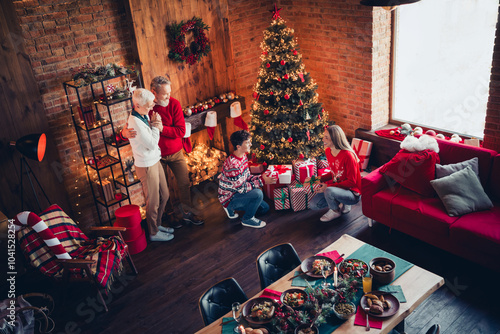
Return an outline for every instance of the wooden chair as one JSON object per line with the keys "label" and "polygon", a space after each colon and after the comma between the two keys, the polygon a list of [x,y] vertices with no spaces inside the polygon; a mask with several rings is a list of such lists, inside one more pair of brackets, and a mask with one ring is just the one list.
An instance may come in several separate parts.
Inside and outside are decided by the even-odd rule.
{"label": "wooden chair", "polygon": [[259,255],[256,262],[261,288],[264,289],[271,284],[278,280],[301,264],[300,258],[294,248],[290,243],[283,243],[285,244],[280,244],[266,250]]}
{"label": "wooden chair", "polygon": [[[66,289],[69,281],[88,281],[96,287],[99,298],[107,313],[108,309],[101,292],[102,287],[108,292],[114,277],[122,272],[123,264],[122,259],[127,259],[130,267],[134,274],[138,273],[128,251],[128,247],[121,237],[121,232],[126,231],[125,227],[94,227],[90,228],[99,236],[95,239],[90,239],[83,233],[75,222],[57,205],[52,205],[39,215],[29,212],[24,212],[17,215],[14,223],[16,228],[20,247],[30,263],[45,275],[64,283]],[[103,234],[110,237],[102,238]]]}
{"label": "wooden chair", "polygon": [[232,303],[237,302],[244,303],[249,299],[243,290],[234,278],[230,277],[217,283],[211,287],[204,293],[202,295],[199,300],[199,307],[201,315],[205,325],[206,326],[221,317],[232,309]]}

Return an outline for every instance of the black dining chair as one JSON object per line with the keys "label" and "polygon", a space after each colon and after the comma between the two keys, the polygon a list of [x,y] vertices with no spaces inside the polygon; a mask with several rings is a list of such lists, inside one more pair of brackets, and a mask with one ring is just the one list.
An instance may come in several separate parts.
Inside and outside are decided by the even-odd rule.
{"label": "black dining chair", "polygon": [[275,246],[261,253],[258,257],[256,262],[257,266],[261,289],[264,289],[271,284],[278,280],[301,264],[301,261],[293,246],[289,243],[283,243]]}
{"label": "black dining chair", "polygon": [[211,287],[204,293],[202,295],[199,300],[199,307],[203,321],[204,321],[205,327],[224,315],[232,309],[232,303],[237,302],[244,303],[249,299],[241,287],[234,278],[230,277],[217,283]]}

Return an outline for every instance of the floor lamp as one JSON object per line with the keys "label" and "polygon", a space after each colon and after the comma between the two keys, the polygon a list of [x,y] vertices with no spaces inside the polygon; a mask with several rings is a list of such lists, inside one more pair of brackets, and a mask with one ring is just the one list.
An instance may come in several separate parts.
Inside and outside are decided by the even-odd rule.
{"label": "floor lamp", "polygon": [[25,169],[32,190],[39,208],[39,212],[42,210],[38,196],[35,190],[31,175],[33,175],[34,180],[35,180],[49,204],[51,203],[43,188],[28,163],[27,158],[41,162],[44,156],[46,147],[46,136],[43,132],[42,134],[31,134],[24,136],[16,141],[9,143],[13,146],[21,153],[20,163],[21,179],[21,211],[24,211],[24,203],[23,174]]}

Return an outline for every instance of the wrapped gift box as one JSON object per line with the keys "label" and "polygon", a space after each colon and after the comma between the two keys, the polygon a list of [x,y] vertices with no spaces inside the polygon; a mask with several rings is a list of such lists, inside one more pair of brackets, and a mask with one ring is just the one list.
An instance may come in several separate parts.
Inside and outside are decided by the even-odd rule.
{"label": "wrapped gift box", "polygon": [[315,176],[317,175],[317,165],[315,157],[310,159],[305,160],[301,159],[298,159],[293,161],[293,170],[295,175],[295,179],[303,184],[304,180],[308,177]]}
{"label": "wrapped gift box", "polygon": [[290,206],[289,189],[286,187],[282,188],[278,188],[274,189],[273,197],[276,211],[277,210],[281,210],[290,209]]}
{"label": "wrapped gift box", "polygon": [[313,176],[308,182],[303,182],[303,186],[306,191],[308,195],[307,200],[308,207],[309,207],[309,203],[317,192],[321,187],[321,179],[318,177]]}
{"label": "wrapped gift box", "polygon": [[269,166],[266,172],[265,171],[266,175],[270,176],[276,179],[279,184],[283,185],[290,184],[292,181],[292,165],[269,165]]}
{"label": "wrapped gift box", "polygon": [[260,174],[264,172],[266,170],[265,166],[261,163],[257,163],[249,161],[249,167],[251,174]]}
{"label": "wrapped gift box", "polygon": [[371,142],[363,140],[357,138],[353,138],[352,141],[351,146],[357,155],[360,160],[359,162],[360,168],[361,170],[365,170],[368,166],[369,159],[371,152],[373,144]]}
{"label": "wrapped gift box", "polygon": [[328,162],[326,156],[323,155],[317,158],[317,166],[318,172],[320,169],[324,169],[329,167]]}
{"label": "wrapped gift box", "polygon": [[294,179],[291,184],[288,186],[290,195],[291,208],[296,212],[304,210],[307,208],[308,198],[308,193],[307,189],[305,189],[303,184],[298,182]]}

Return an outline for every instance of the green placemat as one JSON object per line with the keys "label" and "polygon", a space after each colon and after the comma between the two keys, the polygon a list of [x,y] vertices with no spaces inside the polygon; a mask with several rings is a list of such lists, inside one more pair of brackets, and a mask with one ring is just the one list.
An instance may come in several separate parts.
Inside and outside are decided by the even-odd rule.
{"label": "green placemat", "polygon": [[[396,265],[394,281],[413,266],[413,264],[396,256],[384,251],[377,248],[366,243],[357,250],[344,258],[352,258],[362,260],[368,264],[373,258],[378,257],[385,257],[389,258],[394,261]],[[376,288],[380,290],[380,286]]]}
{"label": "green placemat", "polygon": [[391,291],[393,296],[394,295],[397,298],[400,303],[406,303],[407,301],[400,285],[386,285],[378,288],[378,290],[383,291]]}
{"label": "green placemat", "polygon": [[[224,325],[222,325],[222,334],[234,334],[233,328],[238,324],[234,321],[232,321]],[[231,317],[223,317],[222,322],[228,321],[234,319]]]}
{"label": "green placemat", "polygon": [[[317,280],[316,278],[312,278],[304,274],[294,278],[292,281],[291,286],[296,287],[306,287],[308,286],[307,282],[309,282],[309,284],[314,285]],[[294,276],[299,274],[303,272],[301,271],[295,271],[294,274]]]}

